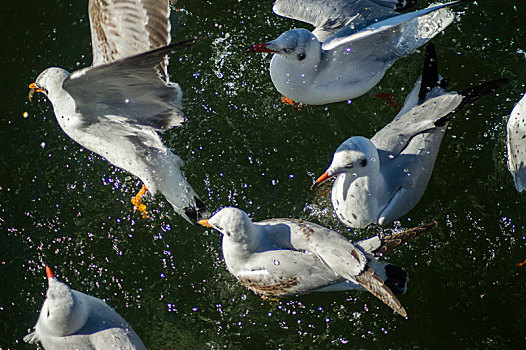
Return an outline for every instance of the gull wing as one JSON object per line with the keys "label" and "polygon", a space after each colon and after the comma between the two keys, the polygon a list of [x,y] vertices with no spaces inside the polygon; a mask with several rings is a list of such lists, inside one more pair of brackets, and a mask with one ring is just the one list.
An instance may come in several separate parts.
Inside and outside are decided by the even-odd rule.
{"label": "gull wing", "polygon": [[278,15],[308,23],[316,27],[313,32],[320,41],[323,41],[343,28],[352,24],[356,24],[367,19],[375,18],[395,14],[394,10],[397,4],[397,1],[381,0],[323,0],[319,1],[311,0],[304,1],[300,0],[277,0],[273,7],[273,11]]}
{"label": "gull wing", "polygon": [[445,124],[436,125],[435,123],[455,110],[462,102],[463,96],[456,93],[447,93],[428,100],[422,104],[415,107],[387,125],[373,136],[371,140],[377,149],[396,157],[403,152],[410,142],[416,135],[435,129],[441,128]]}
{"label": "gull wing", "polygon": [[160,130],[164,130],[182,123],[184,118],[181,109],[182,92],[178,84],[163,81],[159,72],[155,67],[163,57],[173,51],[191,45],[193,40],[173,44],[141,54],[96,67],[83,69],[75,72],[63,82],[63,87],[75,100],[77,110],[85,117],[84,124],[89,125],[95,123],[103,116],[120,118],[130,123],[147,126]]}
{"label": "gull wing", "polygon": [[329,38],[322,45],[322,50],[333,50],[338,47],[350,48],[356,50],[360,48],[366,49],[368,45],[378,46],[382,48],[377,54],[378,57],[402,56],[411,52],[416,48],[420,46],[440,32],[453,21],[453,15],[446,7],[459,3],[460,1],[437,5],[408,13],[374,18],[361,23],[357,26],[350,25],[345,27]]}
{"label": "gull wing", "polygon": [[[171,26],[169,20],[170,11],[168,0],[112,0],[90,0],[88,7],[90,21],[93,57],[93,66],[98,66],[110,63],[124,58],[169,45],[171,39],[170,32]],[[163,61],[161,69],[166,76],[167,61]]]}
{"label": "gull wing", "polygon": [[522,97],[522,98],[513,109],[507,124],[507,130],[508,168],[514,179],[516,189],[521,192],[526,190],[526,95]]}
{"label": "gull wing", "polygon": [[367,268],[367,269],[357,276],[356,277],[356,281],[375,296],[403,317],[407,317],[407,314],[405,310],[402,306],[400,302],[391,290],[386,286],[384,281],[377,275],[375,273],[371,268]]}
{"label": "gull wing", "polygon": [[[361,250],[356,247],[348,240],[338,233],[322,226],[306,221],[291,219],[272,219],[264,221],[265,225],[273,225],[271,226],[266,226],[266,231],[273,240],[283,247],[291,246],[294,249],[300,251],[307,251],[317,256],[326,267],[335,274],[349,280],[354,281],[354,277],[363,271],[367,263],[367,259]],[[279,241],[278,236],[283,238],[284,241]]]}
{"label": "gull wing", "polygon": [[271,296],[279,296],[299,294],[315,290],[344,280],[341,277],[335,274],[324,265],[315,255],[308,253],[283,249],[281,250],[270,250],[258,253],[254,253],[250,260],[244,265],[242,270],[238,271],[234,274],[240,283],[249,289],[256,293]]}

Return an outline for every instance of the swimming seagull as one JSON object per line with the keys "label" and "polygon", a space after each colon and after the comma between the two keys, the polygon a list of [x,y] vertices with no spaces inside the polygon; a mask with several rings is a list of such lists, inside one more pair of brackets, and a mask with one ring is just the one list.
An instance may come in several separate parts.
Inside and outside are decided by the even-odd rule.
{"label": "swimming seagull", "polygon": [[[44,70],[31,86],[30,98],[34,92],[43,92],[52,103],[59,125],[67,135],[84,147],[102,156],[112,164],[129,172],[140,178],[145,185],[139,194],[146,192],[146,188],[154,195],[158,190],[164,195],[178,213],[188,220],[199,218],[206,209],[180,170],[183,165],[182,159],[170,151],[163,143],[157,132],[180,125],[184,120],[181,108],[182,93],[178,84],[168,81],[168,55],[173,51],[193,45],[193,40],[171,44],[168,0],[123,0],[119,1],[89,0],[89,9],[93,56],[93,66],[70,73],[61,68],[54,67]],[[134,204],[144,212],[144,206],[140,202],[140,197],[136,197]]]}
{"label": "swimming seagull", "polygon": [[342,143],[334,154],[332,162],[326,172],[317,179],[313,185],[313,189],[330,178],[336,177],[331,193],[332,204],[339,219],[349,227],[362,228],[370,224],[387,224],[403,216],[415,206],[422,196],[430,178],[443,136],[452,114],[467,105],[472,104],[480,98],[497,90],[509,82],[508,79],[500,79],[465,90],[460,93],[444,91],[448,81],[439,77],[434,44],[429,44],[426,48],[425,61],[423,73],[406,99],[403,107],[394,120],[379,131],[370,139],[360,136],[351,137]]}
{"label": "swimming seagull", "polygon": [[276,39],[267,43],[251,46],[249,52],[269,52],[274,54],[270,64],[270,73],[272,81],[279,92],[287,98],[302,104],[318,105],[348,100],[363,95],[379,83],[389,67],[399,59],[409,54],[427,42],[452,23],[454,17],[447,7],[458,4],[464,0],[435,5],[409,13],[401,14],[395,12],[414,4],[415,1],[379,0],[277,0],[272,9],[278,15],[312,24],[315,28],[312,33],[306,29],[294,29],[285,32]]}
{"label": "swimming seagull", "polygon": [[508,168],[513,177],[516,189],[520,192],[526,190],[526,109],[526,93],[513,109],[507,124],[507,136],[508,164]]}
{"label": "swimming seagull", "polygon": [[34,327],[34,331],[24,337],[24,341],[33,344],[39,343],[46,349],[64,350],[69,349],[146,349],[146,347],[130,325],[114,310],[102,300],[69,288],[66,284],[57,280],[50,268],[46,265],[46,271],[48,279],[48,290],[37,322]]}
{"label": "swimming seagull", "polygon": [[381,238],[376,236],[353,244],[338,233],[314,223],[293,219],[271,219],[253,223],[246,213],[240,209],[232,207],[225,207],[213,215],[210,219],[200,220],[199,224],[216,229],[223,234],[222,243],[222,251],[227,268],[237,279],[243,285],[254,292],[266,296],[283,296],[314,292],[343,291],[356,289],[369,291],[403,317],[408,315],[394,293],[400,294],[405,292],[408,278],[406,272],[399,267],[376,259],[376,257],[387,253],[415,237],[437,226],[436,222]]}

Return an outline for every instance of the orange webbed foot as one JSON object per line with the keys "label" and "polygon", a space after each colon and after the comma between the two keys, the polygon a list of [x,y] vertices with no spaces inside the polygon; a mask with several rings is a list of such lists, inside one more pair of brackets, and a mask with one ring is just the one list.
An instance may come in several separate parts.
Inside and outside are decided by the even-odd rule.
{"label": "orange webbed foot", "polygon": [[298,111],[304,106],[304,104],[297,102],[287,97],[282,95],[281,100],[283,104],[293,106],[297,112]]}
{"label": "orange webbed foot", "polygon": [[148,218],[148,213],[146,210],[146,205],[141,203],[142,201],[142,196],[147,192],[147,188],[143,183],[143,185],[140,191],[131,200],[131,202],[140,213],[141,211],[143,219],[144,218]]}

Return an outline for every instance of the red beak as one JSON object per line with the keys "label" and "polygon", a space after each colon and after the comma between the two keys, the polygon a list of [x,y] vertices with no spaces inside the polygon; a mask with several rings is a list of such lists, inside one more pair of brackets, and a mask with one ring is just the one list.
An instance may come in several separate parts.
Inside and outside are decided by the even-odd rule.
{"label": "red beak", "polygon": [[49,266],[46,265],[46,270],[47,278],[49,279],[53,279],[54,277],[53,273],[52,272],[52,271]]}
{"label": "red beak", "polygon": [[273,50],[267,47],[271,44],[265,43],[263,44],[257,44],[252,46],[247,49],[247,52],[254,53],[265,52],[272,53],[276,53],[280,51]]}
{"label": "red beak", "polygon": [[334,176],[335,175],[329,176],[327,171],[321,175],[315,182],[311,187],[311,190],[313,190],[326,181]]}

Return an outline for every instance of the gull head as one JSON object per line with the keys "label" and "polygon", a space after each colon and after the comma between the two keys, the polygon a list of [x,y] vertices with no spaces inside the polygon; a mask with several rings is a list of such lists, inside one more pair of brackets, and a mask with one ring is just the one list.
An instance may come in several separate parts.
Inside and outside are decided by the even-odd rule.
{"label": "gull head", "polygon": [[208,219],[199,221],[198,223],[203,226],[214,228],[223,234],[225,238],[237,241],[245,241],[251,237],[254,233],[256,228],[248,216],[243,210],[233,207],[224,207]]}
{"label": "gull head", "polygon": [[42,333],[59,337],[74,334],[82,328],[88,319],[89,313],[88,306],[85,301],[78,297],[83,295],[73,291],[64,283],[57,280],[53,275],[48,267],[46,267],[48,278],[48,288],[45,300],[41,310],[38,322],[38,327]]}
{"label": "gull head", "polygon": [[372,142],[367,138],[359,136],[355,136],[348,139],[340,145],[334,154],[333,159],[327,171],[318,178],[312,186],[311,189],[313,189],[320,185],[327,180],[340,174],[351,174],[357,177],[367,175],[372,171],[379,168],[378,151]]}
{"label": "gull head", "polygon": [[29,85],[30,91],[29,98],[32,103],[32,97],[35,92],[42,92],[51,99],[54,94],[62,90],[62,85],[65,79],[71,74],[65,70],[61,68],[55,67],[50,67],[43,71],[37,78],[35,82]]}
{"label": "gull head", "polygon": [[[311,31],[300,28],[287,31],[282,34],[277,38],[267,43],[254,45],[247,50],[250,52],[267,52],[274,53],[290,60],[299,62],[306,61],[313,56],[318,56],[320,52],[320,43]],[[318,55],[314,54],[316,50]]]}

